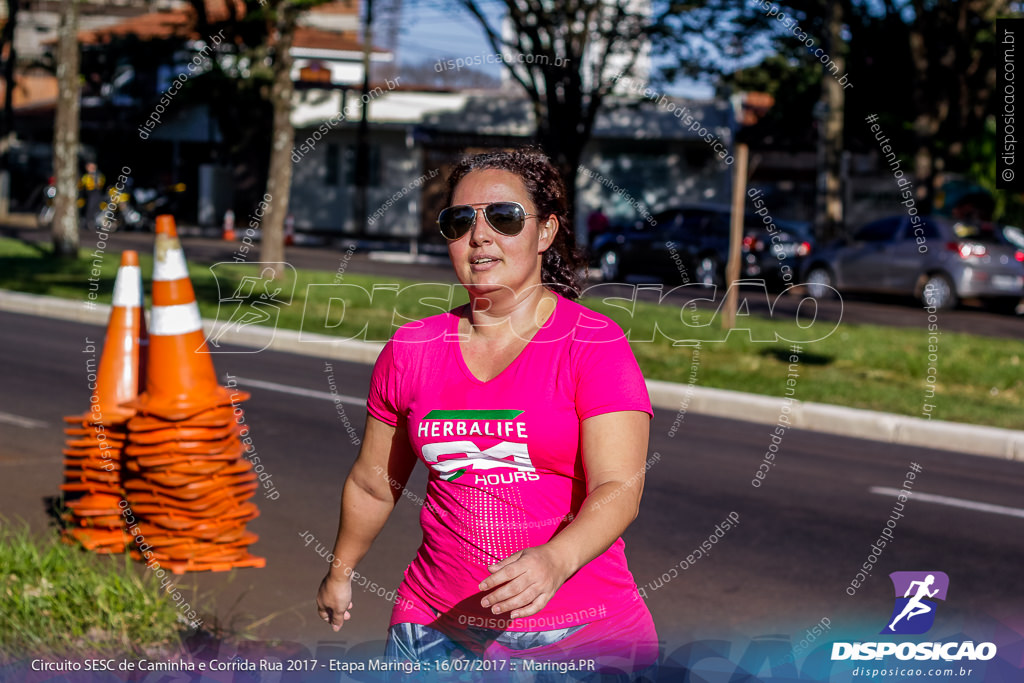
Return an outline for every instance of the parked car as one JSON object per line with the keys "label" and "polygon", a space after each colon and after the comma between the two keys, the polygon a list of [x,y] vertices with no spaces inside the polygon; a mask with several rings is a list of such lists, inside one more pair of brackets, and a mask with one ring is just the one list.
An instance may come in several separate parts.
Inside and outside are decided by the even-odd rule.
{"label": "parked car", "polygon": [[1018,249],[1024,251],[1024,229],[1020,228],[1021,227],[1007,225],[1002,227],[1002,231],[1004,238]]}
{"label": "parked car", "polygon": [[[793,222],[774,220],[776,229],[773,233],[766,227],[760,217],[748,215],[745,219],[743,250],[744,267],[743,278],[762,278],[771,284],[788,286],[798,284],[803,261],[811,254],[813,241],[808,227]],[[782,270],[784,266],[788,266],[789,271]]]}
{"label": "parked car", "polygon": [[[725,282],[725,269],[728,261],[731,213],[729,207],[700,205],[673,208],[654,215],[652,222],[638,221],[627,229],[599,236],[592,244],[592,263],[600,269],[604,281],[621,281],[631,275],[649,275],[672,281],[694,282],[709,286],[719,286]],[[759,216],[750,213],[745,215],[740,277],[746,279],[764,279],[775,284],[795,282],[802,261],[812,252],[811,239],[795,224],[776,220],[772,231]],[[787,277],[783,266],[788,266],[791,276]]]}
{"label": "parked car", "polygon": [[835,290],[911,295],[938,309],[954,308],[963,297],[981,298],[1000,307],[1014,306],[1024,294],[1024,245],[1014,244],[1008,239],[1006,227],[987,222],[964,222],[945,217],[928,216],[915,223],[906,214],[873,221],[857,230],[850,239],[836,243],[819,251],[806,262],[803,278],[812,297],[827,298]]}

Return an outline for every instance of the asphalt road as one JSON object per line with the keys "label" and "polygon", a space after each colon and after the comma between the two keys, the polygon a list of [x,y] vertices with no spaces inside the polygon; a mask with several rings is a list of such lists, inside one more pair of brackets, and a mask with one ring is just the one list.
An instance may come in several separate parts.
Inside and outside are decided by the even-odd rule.
{"label": "asphalt road", "polygon": [[[950,575],[950,590],[932,636],[979,629],[987,633],[1024,633],[1024,595],[1019,572],[1024,563],[1024,464],[793,430],[785,432],[776,460],[759,489],[750,485],[770,443],[771,427],[686,413],[673,433],[674,413],[660,409],[651,425],[651,465],[639,517],[625,535],[628,561],[668,647],[714,636],[738,641],[768,634],[800,634],[827,617],[833,638],[874,640],[891,613],[893,593],[887,573],[906,570],[940,570]],[[232,374],[253,396],[244,406],[254,442],[281,495],[276,501],[255,497],[262,514],[248,526],[261,537],[252,551],[267,558],[267,568],[187,575],[178,585],[198,588],[202,609],[216,613],[215,622],[259,639],[298,642],[314,650],[382,639],[391,607],[383,598],[357,591],[353,619],[340,634],[333,634],[316,616],[313,596],[327,566],[302,537],[333,543],[342,483],[357,451],[329,392],[331,380],[345,400],[341,407],[360,435],[370,367],[273,352],[214,355],[219,375]],[[57,495],[61,477],[62,415],[82,412],[87,405],[84,344],[102,338],[101,328],[29,316],[0,314],[0,378],[0,515],[25,520],[38,533],[49,533],[45,498]],[[404,497],[359,571],[381,586],[395,588],[419,541],[417,505]],[[913,462],[919,465],[911,497],[873,571],[853,597],[846,591],[890,517],[896,499],[870,491],[874,487],[900,489]],[[678,569],[732,512],[740,524],[723,535],[707,556]],[[409,489],[419,497],[425,486],[424,469],[418,466]],[[677,573],[658,589],[651,583],[674,567]]]}
{"label": "asphalt road", "polygon": [[[295,267],[337,272],[340,267],[344,272],[445,283],[457,282],[447,261],[437,264],[388,262],[371,258],[366,243],[346,257],[347,242],[340,241],[334,245],[307,246],[299,245],[286,248],[286,260]],[[809,307],[800,311],[801,319],[805,324],[816,316],[819,321],[842,321],[848,324],[870,324],[927,329],[927,314],[919,303],[909,298],[884,297],[844,294],[841,300],[819,302],[816,311]],[[993,337],[1024,339],[1024,316],[988,311],[977,302],[967,301],[961,309],[940,313],[941,329],[946,332],[960,332]],[[641,300],[656,302],[668,293],[664,300],[676,305],[695,299],[710,299],[697,304],[704,309],[718,308],[724,300],[724,289],[713,294],[707,289],[693,286],[678,290],[680,283],[665,283],[634,278],[626,285],[601,288],[601,296],[633,298],[634,294]],[[766,293],[756,289],[743,290],[750,313],[774,316],[782,320],[794,320],[803,297],[794,295],[799,291],[780,297],[775,291]],[[232,260],[239,245],[208,236],[184,234],[182,240],[186,255],[192,264],[209,264]],[[150,233],[118,232],[111,236],[107,249],[111,252],[132,249],[148,252],[153,249],[153,237]],[[0,225],[0,233],[31,241],[49,240],[49,234],[33,228],[20,228]],[[95,233],[83,236],[83,248],[95,243]],[[246,255],[250,262],[258,259],[258,249]],[[602,284],[596,278],[586,286]]]}

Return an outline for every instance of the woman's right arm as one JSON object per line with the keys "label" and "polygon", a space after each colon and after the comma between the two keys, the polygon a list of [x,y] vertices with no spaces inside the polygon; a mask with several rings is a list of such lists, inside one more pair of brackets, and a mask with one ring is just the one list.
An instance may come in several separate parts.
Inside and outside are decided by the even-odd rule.
{"label": "woman's right arm", "polygon": [[351,587],[352,573],[384,526],[409,478],[416,461],[405,431],[368,415],[364,438],[359,454],[344,484],[338,533],[333,553],[335,558],[318,591],[317,603],[319,615],[337,631],[350,616],[352,591]]}

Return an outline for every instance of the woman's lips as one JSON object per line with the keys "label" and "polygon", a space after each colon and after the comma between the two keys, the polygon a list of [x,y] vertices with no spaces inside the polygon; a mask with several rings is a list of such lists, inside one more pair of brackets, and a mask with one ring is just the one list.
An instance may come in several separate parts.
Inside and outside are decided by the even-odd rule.
{"label": "woman's lips", "polygon": [[494,257],[476,257],[470,261],[471,270],[474,272],[481,272],[489,270],[496,266],[501,260]]}

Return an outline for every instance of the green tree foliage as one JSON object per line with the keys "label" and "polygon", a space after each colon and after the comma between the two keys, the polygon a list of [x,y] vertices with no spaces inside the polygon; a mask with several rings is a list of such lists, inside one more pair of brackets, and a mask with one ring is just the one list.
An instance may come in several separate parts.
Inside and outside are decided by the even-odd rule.
{"label": "green tree foliage", "polygon": [[749,139],[758,141],[760,146],[794,151],[799,150],[813,149],[816,137],[813,109],[820,96],[821,69],[801,61],[798,57],[773,54],[757,65],[726,74],[720,82],[719,92],[763,92],[772,95],[775,103],[751,129],[748,135]]}
{"label": "green tree foliage", "polygon": [[509,30],[505,31],[491,20],[482,2],[475,0],[457,0],[481,25],[494,51],[510,57],[504,63],[511,76],[525,91],[533,105],[537,140],[558,166],[573,200],[577,168],[585,145],[589,141],[597,114],[614,85],[615,75],[630,74],[643,47],[651,19],[630,0],[566,0],[558,2],[543,0],[505,0],[504,4]]}
{"label": "green tree foliage", "polygon": [[[980,173],[981,167],[972,160],[968,148],[978,148],[991,115],[997,56],[994,41],[995,18],[1010,15],[1014,5],[1008,0],[840,0],[845,22],[843,43],[831,49],[844,55],[852,87],[845,90],[845,135],[847,149],[870,151],[877,147],[863,120],[874,113],[900,156],[914,171],[919,203],[930,204],[944,180],[952,175]],[[771,7],[797,21],[819,46],[824,44],[825,20],[833,3],[820,0],[789,0],[759,4],[736,1],[721,2],[722,16],[743,15],[742,26],[748,27],[751,6],[757,19],[767,25],[775,57],[783,57],[788,64],[818,71],[819,77],[831,77],[812,54],[774,17],[768,17]],[[775,87],[780,114],[771,116],[786,129],[790,120],[807,119],[808,99],[781,87],[788,74],[771,56],[753,69],[741,69],[723,81],[737,87],[752,85]],[[722,56],[735,57],[734,53],[719,49],[717,70],[723,71]]]}

